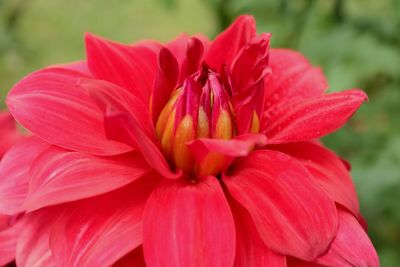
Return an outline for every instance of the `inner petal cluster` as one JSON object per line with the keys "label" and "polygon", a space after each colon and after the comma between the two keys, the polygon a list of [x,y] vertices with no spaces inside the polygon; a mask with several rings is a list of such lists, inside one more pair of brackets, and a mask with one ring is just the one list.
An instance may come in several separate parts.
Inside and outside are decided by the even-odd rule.
{"label": "inner petal cluster", "polygon": [[[200,164],[196,163],[190,150],[187,143],[195,139],[202,138],[208,138],[228,140],[237,135],[235,110],[232,103],[232,96],[231,89],[228,83],[223,81],[220,75],[206,66],[202,66],[200,70],[185,79],[182,86],[174,90],[169,100],[159,115],[156,125],[156,133],[161,143],[162,151],[170,163],[186,172],[201,176],[219,173],[223,167],[224,159],[219,155],[209,155],[208,164]],[[255,111],[251,117],[250,126],[250,132],[254,133],[258,133],[259,129],[259,118]]]}

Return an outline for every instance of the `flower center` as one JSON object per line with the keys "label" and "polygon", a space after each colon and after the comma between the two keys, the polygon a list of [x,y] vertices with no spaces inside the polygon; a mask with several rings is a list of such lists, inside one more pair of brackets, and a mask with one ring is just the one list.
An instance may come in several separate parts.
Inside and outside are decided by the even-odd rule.
{"label": "flower center", "polygon": [[[165,156],[172,164],[186,172],[201,176],[211,174],[216,175],[222,170],[224,163],[224,158],[219,155],[209,155],[205,160],[209,162],[196,163],[187,145],[188,142],[198,138],[232,139],[237,133],[234,109],[232,106],[231,99],[229,92],[222,82],[218,74],[206,68],[204,68],[187,78],[181,87],[175,90],[159,115],[156,125],[156,132],[161,144],[162,150]],[[257,113],[254,113],[251,120],[249,131],[255,133],[259,132],[259,121]]]}

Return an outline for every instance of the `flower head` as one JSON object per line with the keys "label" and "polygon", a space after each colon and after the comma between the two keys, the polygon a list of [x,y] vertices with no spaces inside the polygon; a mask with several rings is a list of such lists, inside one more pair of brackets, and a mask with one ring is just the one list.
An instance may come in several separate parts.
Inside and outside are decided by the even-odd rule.
{"label": "flower head", "polygon": [[18,186],[5,188],[0,195],[7,193],[11,198],[0,202],[0,213],[26,212],[17,248],[16,261],[19,266],[102,266],[130,264],[136,266],[289,266],[306,262],[332,266],[359,265],[378,266],[376,252],[362,227],[358,201],[348,170],[339,157],[319,143],[317,139],[341,127],[367,98],[361,90],[354,89],[325,95],[327,84],[321,70],[313,67],[300,53],[283,49],[269,49],[270,33],[257,34],[252,16],[240,16],[229,28],[210,42],[206,37],[182,35],[164,45],[154,42],[123,45],[88,34],[86,38],[86,61],[49,67],[34,73],[19,82],[8,95],[7,102],[13,116],[34,135],[7,153],[24,155],[25,165],[4,159],[0,172],[9,181],[18,181]]}

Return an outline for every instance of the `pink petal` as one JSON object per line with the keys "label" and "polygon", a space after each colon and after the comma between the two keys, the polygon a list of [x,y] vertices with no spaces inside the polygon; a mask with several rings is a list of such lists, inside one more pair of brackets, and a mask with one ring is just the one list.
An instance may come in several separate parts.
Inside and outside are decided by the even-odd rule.
{"label": "pink petal", "polygon": [[30,211],[34,210],[47,206],[80,199],[105,193],[128,184],[141,177],[151,169],[145,162],[140,154],[136,153],[132,153],[111,157],[98,157],[87,154],[66,150],[53,146],[40,154],[33,163],[31,168],[30,175],[29,192],[23,206]]}
{"label": "pink petal", "polygon": [[129,46],[110,41],[90,34],[86,34],[85,42],[86,46],[87,62],[90,70],[97,79],[105,80],[116,84],[131,91],[144,102],[148,103],[153,84],[157,66],[156,61],[156,54],[152,46],[140,44]]}
{"label": "pink petal", "polygon": [[250,88],[266,75],[270,70],[268,66],[269,51],[269,47],[271,34],[267,33],[264,33],[256,37],[249,43],[241,49],[232,66],[232,86],[234,91],[238,93],[244,92]]}
{"label": "pink petal", "polygon": [[302,143],[296,143],[273,146],[272,148],[290,155],[302,161],[303,165],[308,169],[313,176],[315,181],[323,188],[331,199],[347,208],[357,217],[359,213],[359,204],[356,192],[349,173],[339,157],[333,152],[317,144],[304,142]]}
{"label": "pink petal", "polygon": [[174,180],[165,180],[158,185],[146,204],[144,214],[143,230],[144,236],[143,245],[146,262],[149,267],[160,266],[205,266],[224,267],[233,265],[235,250],[235,229],[231,212],[218,181],[215,177],[208,176],[196,183],[192,183],[186,179]]}
{"label": "pink petal", "polygon": [[242,159],[229,172],[229,176],[225,175],[223,180],[233,197],[248,210],[264,243],[275,252],[285,255],[293,256],[310,261],[325,252],[335,236],[337,225],[337,214],[334,204],[317,185],[313,184],[311,174],[296,160],[280,152],[264,150],[259,150]]}
{"label": "pink petal", "polygon": [[1,111],[0,114],[0,159],[1,159],[5,152],[13,145],[19,141],[23,138],[21,134],[18,130],[16,126],[16,122],[8,111]]}
{"label": "pink petal", "polygon": [[3,158],[0,163],[0,213],[12,215],[24,211],[22,205],[28,192],[28,187],[29,171],[32,163],[39,154],[50,146],[49,144],[36,137],[32,136],[25,139],[10,149]]}
{"label": "pink petal", "polygon": [[133,267],[131,266],[138,267],[146,267],[146,264],[144,258],[142,246],[140,246],[129,253],[112,265],[112,267]]}
{"label": "pink petal", "polygon": [[230,201],[230,202],[235,220],[236,232],[236,237],[237,241],[235,262],[234,267],[286,267],[286,257],[277,254],[273,252],[267,247],[265,245],[261,239],[257,230],[247,210],[233,200]]}
{"label": "pink petal", "polygon": [[20,231],[21,224],[20,221],[16,221],[16,222],[4,229],[0,229],[0,266],[6,265],[8,263],[14,260],[16,253],[16,248],[17,238]]}
{"label": "pink petal", "polygon": [[[115,92],[119,89],[114,85],[114,91],[112,85],[108,83],[107,90],[100,90],[106,87],[100,87],[95,90],[90,90],[92,97],[96,100],[98,104],[105,112],[105,127],[109,138],[129,145],[140,151],[147,162],[152,167],[165,177],[170,178],[176,178],[180,176],[180,173],[173,173],[164,157],[155,143],[154,133],[150,135],[144,131],[146,128],[142,126],[147,117],[147,122],[151,124],[151,119],[145,115],[141,118],[139,117],[141,105],[125,106],[128,102],[120,101]],[[131,109],[135,109],[137,111],[128,111]],[[146,110],[142,112],[146,115]]]}
{"label": "pink petal", "polygon": [[255,21],[253,17],[248,15],[242,15],[237,18],[225,31],[218,35],[214,41],[212,42],[205,59],[208,65],[218,71],[220,70],[223,64],[230,66],[237,55],[241,48],[251,40],[256,34],[256,28]]}
{"label": "pink petal", "polygon": [[360,90],[349,90],[341,92],[329,94],[314,98],[287,103],[267,113],[263,119],[266,125],[265,131],[270,143],[276,143],[299,142],[321,137],[330,133],[338,129],[348,120],[367,98],[366,94]]}
{"label": "pink petal", "polygon": [[339,222],[337,235],[327,253],[317,259],[316,262],[323,265],[330,266],[346,266],[375,267],[379,267],[379,261],[378,256],[372,244],[364,230],[353,215],[341,209],[338,209]]}
{"label": "pink petal", "polygon": [[120,154],[131,150],[130,147],[106,138],[103,124],[103,114],[93,101],[88,94],[76,86],[78,80],[86,77],[84,74],[71,70],[59,68],[49,68],[31,74],[21,81],[12,89],[7,98],[7,103],[11,112],[18,122],[30,131],[50,143],[64,148],[99,155],[111,155]]}
{"label": "pink petal", "polygon": [[52,227],[50,235],[50,247],[52,251],[56,262],[58,266],[79,267],[87,267],[110,266],[142,243],[142,220],[144,205],[150,193],[158,180],[150,176],[139,180],[130,185],[116,191],[100,196],[76,202],[66,205],[64,210],[57,221]]}
{"label": "pink petal", "polygon": [[306,58],[299,53],[295,51],[287,49],[270,49],[270,56],[269,65],[272,71],[272,74],[265,78],[265,94],[266,110],[272,107],[296,98],[304,99],[319,96],[327,89],[328,85],[325,77],[319,68],[315,68],[310,64]]}
{"label": "pink petal", "polygon": [[19,267],[40,267],[44,266],[49,267],[57,267],[52,255],[49,245],[49,238],[51,227],[59,217],[59,213],[55,212],[55,209],[44,209],[31,213],[29,213],[22,218],[22,223],[17,241],[16,256],[16,265]]}

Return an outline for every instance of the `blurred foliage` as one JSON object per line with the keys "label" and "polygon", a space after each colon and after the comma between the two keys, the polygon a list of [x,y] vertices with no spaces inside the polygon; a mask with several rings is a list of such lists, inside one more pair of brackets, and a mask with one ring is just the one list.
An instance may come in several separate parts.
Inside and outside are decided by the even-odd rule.
{"label": "blurred foliage", "polygon": [[0,98],[2,103],[9,88],[24,75],[33,70],[52,64],[76,60],[84,57],[83,32],[88,31],[119,41],[130,42],[145,38],[167,40],[184,31],[191,33],[202,32],[211,37],[227,26],[237,15],[247,12],[256,16],[259,31],[273,32],[272,47],[291,47],[301,51],[315,64],[322,67],[328,78],[331,92],[355,87],[362,88],[369,94],[369,100],[344,128],[324,139],[326,144],[352,163],[352,171],[360,198],[362,212],[369,224],[369,232],[381,258],[382,266],[400,266],[400,151],[400,0],[300,0],[296,1],[280,0],[135,0],[83,0],[0,0]]}

